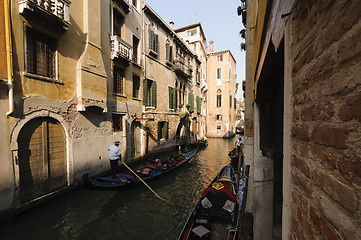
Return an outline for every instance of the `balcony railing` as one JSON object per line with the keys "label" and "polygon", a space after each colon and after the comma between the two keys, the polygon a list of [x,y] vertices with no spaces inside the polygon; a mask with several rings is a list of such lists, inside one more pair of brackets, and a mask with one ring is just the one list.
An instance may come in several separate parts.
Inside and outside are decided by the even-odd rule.
{"label": "balcony railing", "polygon": [[19,7],[19,12],[22,13],[27,9],[31,11],[31,12],[35,12],[34,9],[39,10],[51,16],[55,16],[57,19],[63,23],[63,27],[66,29],[69,27],[70,23],[70,6],[71,2],[67,0],[20,0],[18,1]]}
{"label": "balcony railing", "polygon": [[131,0],[115,0],[115,2],[117,2],[122,6],[126,13],[129,13],[131,8],[131,4],[133,4],[129,1]]}
{"label": "balcony railing", "polygon": [[174,63],[174,70],[177,74],[178,73],[185,75],[186,77],[190,77],[191,75],[191,67],[187,65],[183,62],[180,60],[175,60]]}
{"label": "balcony railing", "polygon": [[132,51],[132,47],[131,45],[127,43],[118,36],[117,35],[113,35],[112,37],[111,35],[111,57],[112,59],[117,58],[122,58],[128,61],[131,61]]}

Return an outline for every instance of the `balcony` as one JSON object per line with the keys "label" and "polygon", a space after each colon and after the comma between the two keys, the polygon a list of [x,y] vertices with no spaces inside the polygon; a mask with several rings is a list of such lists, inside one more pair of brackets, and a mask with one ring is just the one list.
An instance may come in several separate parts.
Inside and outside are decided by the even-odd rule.
{"label": "balcony", "polygon": [[111,57],[112,59],[116,58],[120,58],[129,62],[133,59],[131,59],[132,53],[132,47],[131,45],[127,43],[118,36],[117,35],[113,35],[112,37],[111,35]]}
{"label": "balcony", "polygon": [[190,78],[191,76],[191,68],[183,62],[180,60],[175,60],[174,63],[174,70],[176,74],[178,74],[182,75],[187,78]]}
{"label": "balcony", "polygon": [[129,13],[131,9],[131,5],[130,0],[115,0],[113,1],[117,3],[124,9],[125,13]]}
{"label": "balcony", "polygon": [[70,22],[70,6],[71,2],[67,0],[18,0],[19,8],[19,12],[24,15],[27,11],[30,15],[41,16],[46,19],[48,18],[54,19],[61,24],[64,29],[68,29]]}

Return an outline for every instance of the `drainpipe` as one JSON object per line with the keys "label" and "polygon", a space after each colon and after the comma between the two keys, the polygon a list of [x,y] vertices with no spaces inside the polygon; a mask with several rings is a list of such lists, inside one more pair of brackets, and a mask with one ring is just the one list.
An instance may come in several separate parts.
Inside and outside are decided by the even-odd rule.
{"label": "drainpipe", "polygon": [[4,0],[4,6],[5,26],[6,46],[7,67],[8,83],[7,83],[9,87],[9,110],[6,114],[6,116],[10,116],[13,113],[14,109],[13,88],[13,84],[12,63],[12,52],[10,26],[10,10],[9,1],[11,0]]}

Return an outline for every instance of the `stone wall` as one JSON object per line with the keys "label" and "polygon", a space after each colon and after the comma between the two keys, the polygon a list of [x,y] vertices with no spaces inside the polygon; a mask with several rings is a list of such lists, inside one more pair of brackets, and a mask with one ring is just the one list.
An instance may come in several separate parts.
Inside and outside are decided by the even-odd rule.
{"label": "stone wall", "polygon": [[361,9],[359,0],[349,1],[345,0],[335,1],[298,1],[292,12],[292,47],[291,51],[293,95],[293,114],[291,164],[292,194],[291,209],[292,213],[290,234],[292,239],[361,239],[361,211],[360,207],[361,191],[361,86]]}

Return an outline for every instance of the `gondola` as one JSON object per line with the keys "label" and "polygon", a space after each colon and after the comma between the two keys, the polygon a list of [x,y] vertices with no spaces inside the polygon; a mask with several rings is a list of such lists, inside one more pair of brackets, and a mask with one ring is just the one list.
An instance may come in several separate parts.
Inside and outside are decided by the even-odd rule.
{"label": "gondola", "polygon": [[[109,176],[105,177],[98,177],[90,179],[86,173],[84,176],[84,182],[87,187],[94,189],[106,190],[121,189],[141,184],[141,182],[134,174],[128,173],[130,174],[117,174],[115,179]],[[185,153],[181,154],[174,158],[175,162],[172,164],[163,165],[163,168],[157,168],[158,163],[149,164],[137,170],[136,173],[144,182],[147,182],[158,178],[178,168],[182,165],[189,161],[194,155],[197,151],[197,147]]]}
{"label": "gondola", "polygon": [[240,186],[236,178],[234,170],[231,165],[226,165],[211,183],[203,192],[201,197],[192,211],[178,239],[179,240],[206,239],[214,240],[213,239],[235,240],[238,236],[238,228],[240,213],[240,203],[243,197],[243,184]]}
{"label": "gondola", "polygon": [[233,161],[237,161],[239,160],[239,156],[237,147],[233,148],[228,154],[228,155],[231,159]]}

